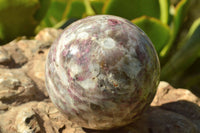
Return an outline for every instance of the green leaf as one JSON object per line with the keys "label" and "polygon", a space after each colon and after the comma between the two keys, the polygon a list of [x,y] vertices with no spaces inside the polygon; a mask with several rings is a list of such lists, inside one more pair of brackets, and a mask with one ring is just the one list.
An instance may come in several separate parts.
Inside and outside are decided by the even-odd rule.
{"label": "green leaf", "polygon": [[102,10],[105,2],[105,0],[90,0],[91,7],[92,7],[96,14],[102,14]]}
{"label": "green leaf", "polygon": [[155,18],[145,16],[138,18],[137,18],[131,21],[139,27],[148,35],[155,47],[157,52],[159,53],[163,47],[168,41],[170,37],[170,30],[168,26],[164,24],[159,20]]}
{"label": "green leaf", "polygon": [[128,19],[131,20],[133,19],[144,15],[157,18],[159,19],[160,18],[160,14],[159,1],[157,0],[108,0],[105,5],[103,11],[104,14],[110,14],[120,16]]}
{"label": "green leaf", "polygon": [[38,9],[35,14],[34,17],[37,21],[41,21],[45,16],[47,12],[47,8],[48,10],[51,2],[51,0],[39,0],[40,4],[40,7],[42,7]]}
{"label": "green leaf", "polygon": [[180,27],[181,27],[186,16],[187,15],[190,4],[190,1],[188,0],[181,0],[178,4],[175,9],[175,13],[173,17],[173,21],[171,26],[172,28],[172,36],[169,41],[169,42],[163,49],[160,54],[160,56],[162,56],[163,57],[167,55],[170,50],[175,39],[179,31]]}
{"label": "green leaf", "polygon": [[[2,44],[12,40],[13,39],[19,36],[25,36],[23,35],[30,36],[34,35],[34,32],[36,27],[44,16],[44,15],[47,10],[48,6],[46,6],[42,3],[45,1],[48,3],[50,1],[48,0],[6,0],[0,0],[0,44]],[[40,14],[41,12],[41,15],[37,15]]]}
{"label": "green leaf", "polygon": [[82,18],[83,15],[86,14],[86,7],[84,1],[85,0],[69,0],[69,2],[65,11],[64,16],[64,17],[68,19],[73,18]]}
{"label": "green leaf", "polygon": [[67,5],[67,4],[66,0],[52,0],[51,4],[50,5],[49,9],[45,17],[42,21],[40,26],[41,28],[46,27],[52,27],[58,23],[62,20],[63,14]]}
{"label": "green leaf", "polygon": [[165,24],[167,24],[169,20],[169,12],[170,4],[170,0],[159,0],[160,8],[160,20]]}
{"label": "green leaf", "polygon": [[176,36],[180,28],[183,23],[186,16],[188,12],[188,10],[190,5],[189,0],[181,0],[176,7],[174,17],[174,25],[173,27],[174,29],[173,33],[174,31],[173,35]]}
{"label": "green leaf", "polygon": [[[91,6],[91,5],[89,0],[84,0],[85,8],[86,6],[86,11],[85,16],[88,16],[95,15],[95,13],[92,7]],[[84,16],[83,15],[83,17],[84,17]]]}
{"label": "green leaf", "polygon": [[185,70],[191,66],[199,56],[200,48],[200,18],[196,20],[191,27],[184,42],[180,42],[185,44],[182,45],[182,46],[172,57],[162,69],[161,75],[161,79],[164,80],[170,80],[168,79],[174,80],[172,79],[176,80],[181,77],[181,76]]}

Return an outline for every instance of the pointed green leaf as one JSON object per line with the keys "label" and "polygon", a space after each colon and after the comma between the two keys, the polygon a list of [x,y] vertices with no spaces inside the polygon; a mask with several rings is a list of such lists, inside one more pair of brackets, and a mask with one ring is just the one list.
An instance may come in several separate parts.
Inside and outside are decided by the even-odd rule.
{"label": "pointed green leaf", "polygon": [[169,42],[163,49],[160,54],[160,56],[164,57],[165,56],[166,56],[169,51],[170,50],[175,39],[184,20],[188,12],[189,7],[190,5],[190,1],[188,0],[181,0],[178,4],[175,9],[175,13],[173,17],[172,28],[172,37],[171,37]]}
{"label": "pointed green leaf", "polygon": [[91,8],[91,4],[89,0],[84,0],[85,7],[86,9],[86,13],[83,15],[86,15],[82,17],[89,16],[95,15],[95,13],[92,7]]}
{"label": "pointed green leaf", "polygon": [[189,0],[181,0],[176,7],[174,17],[174,27],[173,25],[174,30],[173,33],[174,31],[173,35],[176,36],[186,16],[187,15],[190,4]]}
{"label": "pointed green leaf", "polygon": [[108,0],[105,5],[103,11],[104,14],[110,14],[120,16],[128,19],[131,20],[133,19],[144,15],[157,18],[159,19],[160,18],[160,14],[159,1],[157,0]]}
{"label": "pointed green leaf", "polygon": [[165,24],[167,24],[169,20],[169,12],[170,4],[170,0],[159,0],[160,8],[160,20]]}
{"label": "pointed green leaf", "polygon": [[184,43],[180,49],[176,52],[163,68],[161,74],[161,78],[162,80],[173,79],[178,79],[183,73],[187,68],[189,68],[198,57],[200,52],[200,18],[195,21],[190,29],[186,38],[183,43]]}
{"label": "pointed green leaf", "polygon": [[144,17],[142,17],[132,20],[132,22],[142,29],[149,37],[154,45],[156,49],[157,52],[161,52],[160,51],[166,43],[167,43],[170,36],[170,32],[169,27],[161,22],[160,20],[150,17],[142,16]]}

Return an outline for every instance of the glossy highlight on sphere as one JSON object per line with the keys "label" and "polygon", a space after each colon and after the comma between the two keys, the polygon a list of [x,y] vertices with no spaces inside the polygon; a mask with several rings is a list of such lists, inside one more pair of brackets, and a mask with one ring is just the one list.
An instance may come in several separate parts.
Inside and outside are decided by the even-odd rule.
{"label": "glossy highlight on sphere", "polygon": [[137,119],[150,104],[155,94],[157,86],[159,82],[160,68],[159,61],[155,50],[150,40],[143,31],[129,21],[120,17],[108,15],[96,15],[79,20],[68,26],[57,40],[53,44],[49,52],[46,63],[46,86],[50,97],[52,101],[63,114],[71,121],[83,127],[94,129],[102,129],[102,130],[120,127],[130,123]]}

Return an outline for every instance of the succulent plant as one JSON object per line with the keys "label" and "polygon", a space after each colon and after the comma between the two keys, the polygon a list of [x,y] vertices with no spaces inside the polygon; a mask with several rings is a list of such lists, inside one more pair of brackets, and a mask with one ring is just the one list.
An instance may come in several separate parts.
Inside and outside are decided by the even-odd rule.
{"label": "succulent plant", "polygon": [[143,31],[129,21],[120,17],[108,15],[96,15],[79,20],[67,27],[61,35],[54,43],[51,48],[48,55],[46,65],[46,86],[51,100],[66,117],[73,122],[83,127],[94,129],[100,129],[104,130],[119,127],[130,123],[137,119],[140,115],[149,105],[154,97],[159,80],[160,70],[160,66],[157,54],[150,40]]}

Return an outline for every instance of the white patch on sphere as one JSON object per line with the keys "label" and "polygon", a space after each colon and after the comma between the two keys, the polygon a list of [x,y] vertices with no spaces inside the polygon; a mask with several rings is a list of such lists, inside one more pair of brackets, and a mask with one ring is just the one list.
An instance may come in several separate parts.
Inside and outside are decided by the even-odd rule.
{"label": "white patch on sphere", "polygon": [[70,64],[69,69],[70,67],[70,74],[72,77],[76,77],[74,76],[82,72],[82,67],[77,64],[73,63],[75,62],[70,62],[69,66]]}
{"label": "white patch on sphere", "polygon": [[70,48],[70,52],[73,56],[74,55],[80,50],[78,50],[78,46],[76,45],[72,45]]}
{"label": "white patch on sphere", "polygon": [[79,81],[78,80],[79,85],[80,85],[85,89],[91,89],[96,87],[96,81],[95,81],[91,79],[85,79],[87,80]]}
{"label": "white patch on sphere", "polygon": [[77,35],[77,39],[87,39],[89,35],[87,32],[82,32]]}
{"label": "white patch on sphere", "polygon": [[110,49],[114,48],[116,44],[114,43],[116,43],[115,40],[114,40],[111,38],[105,38],[105,39],[101,41],[100,45],[104,48],[106,49]]}
{"label": "white patch on sphere", "polygon": [[100,68],[99,64],[93,63],[95,64],[89,64],[89,69],[92,74],[93,77],[97,76],[99,74]]}
{"label": "white patch on sphere", "polygon": [[70,42],[75,39],[75,34],[70,34],[69,36],[63,37],[61,38],[63,38],[62,42],[63,46],[64,46]]}

